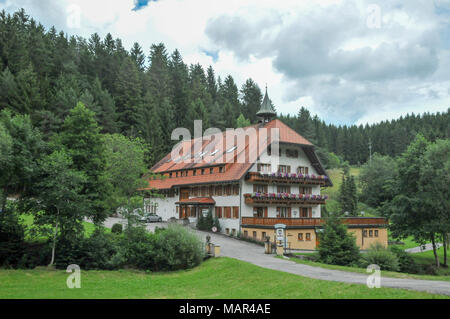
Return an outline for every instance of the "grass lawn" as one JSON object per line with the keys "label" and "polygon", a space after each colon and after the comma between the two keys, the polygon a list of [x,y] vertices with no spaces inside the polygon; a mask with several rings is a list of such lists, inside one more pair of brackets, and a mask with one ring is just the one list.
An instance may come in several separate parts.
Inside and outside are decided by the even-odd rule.
{"label": "grass lawn", "polygon": [[[33,223],[34,219],[33,215],[23,214],[20,217],[22,221],[23,225],[27,226],[27,228],[33,227]],[[92,223],[83,221],[84,230],[85,232],[85,236],[88,237],[93,233],[95,229],[95,225]],[[43,240],[47,238],[44,236],[42,236],[34,239],[41,240]],[[110,232],[111,230],[107,228],[104,228],[106,232]],[[31,239],[28,233],[27,235],[27,239]]]}
{"label": "grass lawn", "polygon": [[[405,278],[416,279],[429,280],[450,281],[450,268],[445,268],[441,267],[438,271],[438,275],[423,275],[409,274],[397,272],[387,271],[381,271],[382,276],[397,278]],[[332,265],[306,260],[295,258],[291,258],[289,259],[297,263],[329,269],[339,270],[366,274],[366,269],[362,268],[345,266]],[[414,259],[416,263],[423,264],[434,264],[434,256],[432,251],[427,251],[429,252],[410,254]],[[443,248],[441,247],[438,251],[438,256],[440,256],[441,263],[443,260]],[[297,255],[312,255],[310,254],[306,254],[300,253]]]}
{"label": "grass lawn", "polygon": [[388,288],[370,289],[364,285],[349,284],[318,280],[263,268],[244,262],[233,259],[223,257],[208,260],[195,269],[170,273],[148,273],[130,270],[114,271],[81,271],[81,289],[67,289],[66,280],[69,274],[64,271],[50,270],[43,268],[31,270],[0,270],[0,298],[163,298],[186,298],[190,299],[201,298],[246,298],[250,299],[263,298],[360,298],[449,298],[445,296],[405,290]]}

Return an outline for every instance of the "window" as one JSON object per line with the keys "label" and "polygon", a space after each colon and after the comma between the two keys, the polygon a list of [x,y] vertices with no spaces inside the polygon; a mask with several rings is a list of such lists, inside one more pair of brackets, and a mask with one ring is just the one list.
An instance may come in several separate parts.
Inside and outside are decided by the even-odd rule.
{"label": "window", "polygon": [[235,236],[236,234],[236,229],[232,229],[232,236]]}
{"label": "window", "polygon": [[299,189],[299,193],[302,194],[312,194],[312,187],[300,187]]}
{"label": "window", "polygon": [[234,185],[233,187],[233,191],[234,195],[239,195],[240,189],[239,190],[239,185]]}
{"label": "window", "polygon": [[303,241],[303,233],[298,233],[298,239],[299,241]]}
{"label": "window", "polygon": [[300,217],[303,218],[311,218],[312,216],[312,208],[310,207],[300,207]]}
{"label": "window", "polygon": [[262,232],[262,237],[261,235],[262,240],[265,240],[266,234],[266,232]]}
{"label": "window", "polygon": [[373,230],[369,230],[369,237],[373,237]]}
{"label": "window", "polygon": [[196,176],[196,170],[194,168],[193,172],[193,176]]}
{"label": "window", "polygon": [[233,207],[233,218],[235,219],[239,218],[239,207]]}
{"label": "window", "polygon": [[309,170],[308,167],[298,167],[297,170],[297,174],[309,174]]}
{"label": "window", "polygon": [[297,158],[298,156],[298,152],[297,150],[287,149],[286,150],[286,156],[288,157]]}
{"label": "window", "polygon": [[290,173],[290,166],[286,165],[279,165],[278,170],[279,173]]}
{"label": "window", "polygon": [[192,196],[194,196],[194,197],[198,196],[198,187],[194,187],[193,189],[192,187]]}
{"label": "window", "polygon": [[176,172],[176,177],[178,177],[178,172]]}
{"label": "window", "polygon": [[222,218],[222,207],[215,207],[215,214],[217,218]]}
{"label": "window", "polygon": [[226,228],[226,234],[229,235],[229,228]]}
{"label": "window", "polygon": [[172,178],[172,173],[169,173],[169,178]]}
{"label": "window", "polygon": [[210,174],[213,174],[214,169],[212,168],[210,168]]}
{"label": "window", "polygon": [[205,169],[201,169],[201,175],[204,175],[205,171]]}
{"label": "window", "polygon": [[363,230],[363,237],[367,237],[367,230]]}
{"label": "window", "polygon": [[222,187],[223,186],[216,186],[215,189],[215,195],[218,196],[222,196],[222,190],[223,192]]}
{"label": "window", "polygon": [[255,238],[256,240],[257,236],[257,232],[255,231],[253,231],[253,238]]}
{"label": "window", "polygon": [[228,196],[232,195],[232,185],[226,185],[225,188],[225,195]]}
{"label": "window", "polygon": [[253,192],[263,193],[267,193],[268,191],[268,187],[267,185],[255,184],[253,186]]}
{"label": "window", "polygon": [[378,237],[379,233],[378,229],[377,231],[376,229],[374,232],[375,237]]}
{"label": "window", "polygon": [[267,207],[254,207],[253,210],[253,216],[256,217],[260,218],[267,217]]}
{"label": "window", "polygon": [[290,218],[291,212],[291,208],[289,207],[277,207],[277,217],[282,218]]}
{"label": "window", "polygon": [[219,169],[219,173],[223,173],[224,171],[224,166],[220,166]]}
{"label": "window", "polygon": [[290,193],[291,191],[290,186],[282,185],[284,186],[277,186],[277,192],[280,193]]}
{"label": "window", "polygon": [[225,214],[224,218],[228,218],[229,220],[231,217],[231,207],[225,207],[224,210],[225,213],[224,216]]}
{"label": "window", "polygon": [[248,232],[246,229],[244,232],[244,236],[247,237],[248,237]]}
{"label": "window", "polygon": [[201,190],[201,196],[205,197],[206,195],[207,197],[208,191],[208,187],[202,187]]}
{"label": "window", "polygon": [[310,241],[311,239],[311,234],[310,233],[306,233],[306,241]]}
{"label": "window", "polygon": [[271,165],[269,164],[258,164],[257,167],[258,172],[263,173],[270,173],[271,171]]}

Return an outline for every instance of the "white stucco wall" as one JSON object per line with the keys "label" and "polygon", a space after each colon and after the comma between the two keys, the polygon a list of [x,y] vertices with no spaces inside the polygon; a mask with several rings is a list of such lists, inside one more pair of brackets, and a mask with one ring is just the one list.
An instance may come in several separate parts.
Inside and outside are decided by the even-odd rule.
{"label": "white stucco wall", "polygon": [[[298,166],[308,167],[310,176],[312,174],[318,175],[317,171],[312,166],[308,158],[300,146],[291,145],[287,146],[281,144],[279,148],[280,150],[279,165],[287,165],[291,166],[291,173],[296,173]],[[277,212],[276,211],[277,205],[246,205],[243,195],[247,193],[253,193],[253,185],[258,183],[249,183],[244,181],[242,185],[242,217],[253,217],[253,207],[261,206],[263,207],[268,206],[268,217],[276,217]],[[292,215],[292,217],[299,217],[299,207],[312,207],[312,217],[318,218],[321,217],[320,205],[292,205],[292,213],[297,212],[297,216]],[[311,185],[289,184],[292,194],[300,194],[300,187],[308,186],[312,188],[312,194],[316,195],[320,195],[320,185]],[[286,157],[286,149],[298,150],[299,154],[298,158]],[[268,193],[277,193],[277,186],[286,185],[281,183],[280,184],[272,183],[268,185]],[[261,163],[269,165],[270,161],[261,162],[259,159],[249,170],[249,172],[257,172],[257,164]],[[278,167],[272,167],[272,171],[277,171]]]}

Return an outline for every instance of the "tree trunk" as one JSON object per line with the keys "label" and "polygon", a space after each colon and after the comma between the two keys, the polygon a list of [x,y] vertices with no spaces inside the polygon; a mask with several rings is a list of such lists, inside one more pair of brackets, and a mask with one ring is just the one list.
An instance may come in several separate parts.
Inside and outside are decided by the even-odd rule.
{"label": "tree trunk", "polygon": [[53,239],[52,250],[52,254],[51,261],[49,265],[50,266],[52,266],[54,264],[55,256],[56,240],[58,229],[59,220],[58,222],[59,212],[59,211],[57,208],[57,217],[54,234]]}
{"label": "tree trunk", "polygon": [[448,239],[448,235],[445,231],[442,236],[443,241],[444,257],[444,261],[443,265],[446,266],[447,266],[447,247]]}
{"label": "tree trunk", "polygon": [[437,253],[435,238],[434,232],[431,236],[431,238],[433,250],[434,255],[435,259],[435,264],[438,269],[440,266],[439,259]]}

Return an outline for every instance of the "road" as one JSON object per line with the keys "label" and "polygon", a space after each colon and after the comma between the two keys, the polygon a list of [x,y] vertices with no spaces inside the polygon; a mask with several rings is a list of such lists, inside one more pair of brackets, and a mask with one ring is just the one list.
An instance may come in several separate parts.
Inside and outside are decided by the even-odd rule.
{"label": "road", "polygon": [[[264,254],[264,249],[262,246],[231,238],[227,236],[219,234],[215,234],[194,230],[204,241],[207,235],[211,235],[211,242],[221,246],[221,255],[250,263],[261,267],[285,272],[311,278],[332,281],[366,285],[368,275],[357,273],[328,269],[296,263],[287,259],[274,258],[274,255],[270,255]],[[439,294],[450,295],[450,282],[429,280],[406,279],[385,277],[381,277],[381,287],[400,288]],[[167,223],[155,223],[147,225],[147,229],[151,231],[156,227],[165,227]],[[105,223],[105,227],[111,227],[117,220],[109,220]]]}

